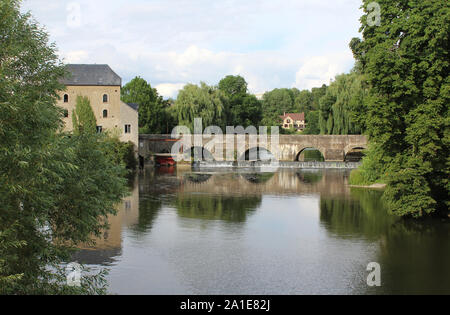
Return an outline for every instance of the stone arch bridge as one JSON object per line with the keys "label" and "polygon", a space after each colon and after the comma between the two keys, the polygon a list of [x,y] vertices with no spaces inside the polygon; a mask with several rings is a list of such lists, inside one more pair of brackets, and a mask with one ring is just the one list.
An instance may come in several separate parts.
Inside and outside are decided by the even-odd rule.
{"label": "stone arch bridge", "polygon": [[[367,138],[362,135],[279,135],[278,140],[272,140],[270,134],[265,141],[260,141],[257,143],[250,141],[246,135],[244,145],[238,146],[238,135],[234,135],[234,139],[233,156],[237,156],[238,159],[251,149],[262,148],[272,152],[279,161],[296,161],[303,150],[311,148],[319,150],[324,157],[325,161],[344,161],[347,154],[353,150],[358,149],[367,149],[368,143]],[[173,139],[170,135],[159,135],[141,134],[139,137],[139,155],[144,158],[148,158],[154,154],[171,153],[173,145],[180,141],[180,138]],[[209,149],[208,145],[211,141],[211,137],[203,136],[201,142],[201,148],[206,151],[217,157],[217,155],[213,148]],[[198,144],[194,146],[194,140],[192,134],[188,145],[192,148],[196,147],[200,147]],[[222,147],[226,150],[225,136],[223,136]],[[273,150],[276,146],[277,150]],[[183,148],[185,150],[191,148]]]}

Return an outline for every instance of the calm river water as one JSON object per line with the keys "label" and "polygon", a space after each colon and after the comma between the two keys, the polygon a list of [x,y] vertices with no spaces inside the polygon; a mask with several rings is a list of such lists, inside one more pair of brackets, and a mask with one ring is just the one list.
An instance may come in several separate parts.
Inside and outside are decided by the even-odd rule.
{"label": "calm river water", "polygon": [[[160,168],[139,173],[132,184],[132,194],[120,205],[118,215],[110,219],[111,227],[98,242],[95,248],[83,249],[76,256],[77,260],[95,269],[106,268],[110,271],[108,278],[111,293],[124,294],[331,294],[450,293],[450,223],[437,220],[426,222],[405,221],[388,215],[380,199],[380,192],[349,188],[347,184],[348,171],[321,170],[281,171],[274,173],[254,173],[250,170],[233,173],[225,171],[203,172],[182,171],[171,168]],[[368,287],[366,279],[370,272],[366,269],[370,262],[377,262],[381,267],[381,287]]]}

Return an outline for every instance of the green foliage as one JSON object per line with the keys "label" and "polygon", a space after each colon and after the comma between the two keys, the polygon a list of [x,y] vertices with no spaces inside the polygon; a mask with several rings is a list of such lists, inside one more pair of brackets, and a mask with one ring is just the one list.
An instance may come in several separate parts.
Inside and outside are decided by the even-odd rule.
{"label": "green foliage", "polygon": [[285,89],[275,89],[269,92],[266,92],[263,97],[262,107],[263,111],[263,125],[270,126],[277,126],[280,124],[280,120],[279,116],[284,114],[286,112],[293,112],[294,108],[294,101],[295,99],[293,90],[283,88]]}
{"label": "green foliage", "polygon": [[220,81],[218,85],[219,90],[223,91],[227,99],[227,103],[225,107],[227,112],[227,120],[226,122],[227,126],[242,126],[246,127],[251,126],[259,126],[262,115],[261,103],[254,95],[248,94],[247,83],[243,77],[239,76],[233,76],[229,75]]}
{"label": "green foliage", "polygon": [[135,103],[139,105],[139,127],[141,133],[162,134],[170,132],[170,128],[173,123],[169,112],[169,102],[163,100],[162,96],[158,95],[157,90],[151,87],[150,83],[148,83],[142,78],[136,77],[125,85],[121,90],[121,100],[126,103]]}
{"label": "green foliage", "polygon": [[115,164],[124,166],[127,169],[132,171],[136,169],[138,162],[136,158],[135,153],[134,145],[131,141],[125,142],[120,141],[119,137],[110,135],[109,136],[106,132],[106,136],[101,140],[106,142],[109,147],[109,153],[111,154],[111,158],[115,163]]}
{"label": "green foliage", "polygon": [[305,119],[306,123],[306,127],[303,131],[303,134],[315,135],[320,134],[319,119],[320,113],[317,109],[316,111],[310,111],[306,114]]}
{"label": "green foliage", "polygon": [[102,275],[84,278],[82,288],[70,288],[65,283],[65,276],[60,264],[70,256],[69,246],[90,240],[92,235],[99,235],[101,230],[106,224],[106,216],[115,212],[115,205],[127,191],[122,175],[125,170],[111,161],[108,149],[98,136],[82,128],[78,134],[68,135],[61,133],[63,110],[56,106],[57,92],[63,88],[59,81],[65,75],[64,68],[59,62],[53,45],[48,45],[48,35],[26,14],[20,14],[19,1],[5,0],[0,2],[0,206],[0,294],[104,293]]}
{"label": "green foliage", "polygon": [[363,125],[365,112],[364,109],[365,98],[367,93],[363,85],[362,76],[354,71],[349,74],[344,74],[336,76],[335,81],[331,83],[327,90],[325,95],[319,101],[320,106],[319,125],[322,134],[359,134],[363,131],[361,125]]}
{"label": "green foliage", "polygon": [[87,133],[93,134],[97,132],[97,124],[94,112],[90,104],[89,98],[84,96],[77,96],[76,102],[76,106],[72,114],[73,130],[74,134]]}
{"label": "green foliage", "polygon": [[214,87],[209,86],[203,82],[199,86],[192,84],[188,84],[180,91],[173,110],[174,114],[177,119],[179,125],[186,126],[193,131],[194,123],[194,118],[203,118],[203,126],[211,126],[215,125],[220,127],[224,130],[226,122],[226,109],[225,107],[228,101],[224,92]]}
{"label": "green foliage", "polygon": [[[449,40],[450,9],[446,1],[434,1],[428,0],[411,2],[380,0],[381,12],[381,26],[371,26],[367,25],[367,14],[361,18],[363,39],[353,39],[350,45],[367,82],[370,88],[366,104],[366,125],[367,133],[379,152],[377,162],[384,166],[377,169],[379,178],[385,176],[388,183],[384,196],[392,212],[404,216],[421,216],[439,211],[445,215],[449,214],[449,160],[450,124],[449,105],[450,101]],[[364,0],[364,7],[367,13],[367,6],[370,0]]]}

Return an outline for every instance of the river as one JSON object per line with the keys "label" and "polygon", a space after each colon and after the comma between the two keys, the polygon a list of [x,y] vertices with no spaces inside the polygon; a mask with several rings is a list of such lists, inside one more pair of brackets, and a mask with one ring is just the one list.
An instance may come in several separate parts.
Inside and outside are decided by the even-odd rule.
{"label": "river", "polygon": [[[94,248],[84,248],[73,258],[96,270],[108,268],[109,292],[116,294],[406,294],[450,293],[450,224],[442,220],[410,221],[388,215],[382,203],[380,191],[349,188],[347,183],[349,174],[348,170],[282,170],[272,173],[256,173],[252,170],[201,172],[171,168],[160,168],[139,173],[131,183],[131,194],[119,207],[118,215],[110,218],[111,226]],[[366,268],[370,262],[379,263],[381,286],[369,286],[366,281],[370,273]]]}

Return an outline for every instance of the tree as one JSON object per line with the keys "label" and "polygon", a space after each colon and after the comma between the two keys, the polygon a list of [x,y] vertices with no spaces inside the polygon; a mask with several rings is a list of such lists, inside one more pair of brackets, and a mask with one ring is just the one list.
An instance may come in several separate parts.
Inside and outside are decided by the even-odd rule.
{"label": "tree", "polygon": [[319,111],[310,111],[306,114],[305,119],[306,123],[306,127],[303,132],[305,134],[312,134],[310,135],[316,134],[320,134],[319,121]]}
{"label": "tree", "polygon": [[352,73],[338,75],[328,88],[325,95],[319,100],[320,108],[319,123],[322,134],[360,134],[363,129],[361,125],[364,125],[365,115],[364,105],[366,101],[366,91],[363,85],[362,76],[355,71],[350,72]]}
{"label": "tree", "polygon": [[366,13],[361,19],[362,39],[353,39],[350,45],[370,88],[366,110],[366,127],[373,149],[366,158],[373,165],[379,165],[377,178],[383,178],[388,184],[384,197],[391,211],[397,215],[418,217],[437,212],[448,215],[450,190],[449,177],[450,156],[449,151],[450,136],[449,127],[450,80],[449,73],[449,36],[450,10],[447,1],[403,1],[381,0],[377,1],[381,8],[379,26],[369,22],[368,5],[371,1],[363,0],[363,6]]}
{"label": "tree", "polygon": [[201,82],[200,86],[192,84],[187,84],[179,93],[173,111],[179,125],[186,126],[193,131],[194,127],[194,118],[203,118],[203,126],[218,126],[224,129],[226,122],[226,115],[225,106],[228,100],[223,92],[217,88],[209,86],[205,83]]}
{"label": "tree", "polygon": [[92,234],[99,235],[106,224],[106,216],[115,212],[115,205],[126,193],[125,180],[122,176],[124,169],[111,161],[108,147],[93,134],[82,131],[78,134],[70,135],[62,133],[63,110],[56,106],[57,94],[63,87],[59,82],[66,73],[56,55],[54,46],[48,44],[48,35],[31,18],[29,14],[21,14],[18,0],[2,0],[0,7],[0,155],[0,294],[104,293],[100,276],[83,280],[81,288],[67,287],[61,263],[69,257],[71,247],[91,239]]}
{"label": "tree", "polygon": [[262,107],[263,111],[263,125],[268,126],[276,126],[280,125],[281,119],[278,117],[286,112],[292,112],[294,109],[294,92],[290,89],[283,88],[285,89],[275,89],[269,92],[266,92],[263,97]]}
{"label": "tree", "polygon": [[229,75],[220,81],[218,85],[219,90],[223,91],[227,98],[227,104],[225,108],[227,112],[227,126],[236,126],[240,125],[246,127],[253,125],[254,126],[259,126],[262,114],[261,103],[255,96],[248,93],[247,83],[243,77]]}
{"label": "tree", "polygon": [[168,113],[169,103],[163,100],[162,96],[158,95],[157,90],[151,87],[150,83],[148,83],[142,78],[136,77],[125,85],[121,90],[121,98],[124,103],[135,103],[139,105],[138,111],[139,113],[139,127],[141,133],[149,133],[156,134],[167,133],[168,125],[168,121],[171,117]]}
{"label": "tree", "polygon": [[95,115],[90,104],[88,97],[82,96],[77,96],[76,102],[76,106],[72,113],[73,131],[75,134],[79,134],[83,132],[94,134],[97,130],[97,124],[96,120]]}
{"label": "tree", "polygon": [[311,110],[313,110],[313,97],[312,93],[308,90],[302,90],[295,99],[294,104],[295,110],[300,113],[302,112],[307,113]]}

